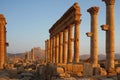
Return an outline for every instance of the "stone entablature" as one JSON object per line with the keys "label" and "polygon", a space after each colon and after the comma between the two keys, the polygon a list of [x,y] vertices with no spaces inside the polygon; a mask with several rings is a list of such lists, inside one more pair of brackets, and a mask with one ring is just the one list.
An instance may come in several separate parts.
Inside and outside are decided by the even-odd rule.
{"label": "stone entablature", "polygon": [[[62,31],[66,28],[71,24],[75,23],[76,22],[80,22],[81,21],[80,18],[81,14],[80,13],[80,8],[78,4],[79,3],[75,3],[72,7],[70,7],[62,17],[49,29],[50,37],[52,37]],[[57,27],[56,28],[56,26],[57,26]]]}

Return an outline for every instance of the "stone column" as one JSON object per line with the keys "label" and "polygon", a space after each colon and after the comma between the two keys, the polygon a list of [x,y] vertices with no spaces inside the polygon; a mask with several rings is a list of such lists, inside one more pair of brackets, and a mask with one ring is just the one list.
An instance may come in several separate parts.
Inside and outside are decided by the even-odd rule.
{"label": "stone column", "polygon": [[47,39],[45,42],[45,60],[47,64]]}
{"label": "stone column", "polygon": [[52,44],[53,42],[52,47],[52,62],[55,63],[55,37],[52,37]]}
{"label": "stone column", "polygon": [[73,47],[72,42],[73,38],[72,33],[73,24],[71,24],[68,28],[68,56],[67,60],[68,58],[68,63],[72,63],[72,59]]}
{"label": "stone column", "polygon": [[91,62],[93,67],[97,67],[98,65],[98,15],[99,7],[92,7],[88,9],[87,12],[89,12],[91,16],[91,34],[93,35],[89,36],[89,35],[87,36],[91,37],[91,41],[90,46],[91,46],[90,51],[90,56]]}
{"label": "stone column", "polygon": [[79,21],[75,21],[75,25],[74,34],[74,61],[75,63],[79,63],[80,56],[79,53],[80,46],[78,45],[80,45],[79,41],[80,43],[79,39],[80,35],[80,21],[78,22]]}
{"label": "stone column", "polygon": [[63,32],[63,63],[66,64],[67,62],[67,30],[66,28]]}
{"label": "stone column", "polygon": [[59,37],[58,39],[58,35],[56,35],[55,38],[55,63],[58,64],[58,54],[59,50],[58,41]]}
{"label": "stone column", "polygon": [[52,43],[53,45],[52,40],[54,39],[50,38],[50,61],[52,64]]}
{"label": "stone column", "polygon": [[50,62],[50,40],[48,38],[47,43],[47,54],[48,62]]}
{"label": "stone column", "polygon": [[31,51],[31,58],[33,62],[35,60],[34,55],[34,47]]}
{"label": "stone column", "polygon": [[107,58],[106,63],[106,68],[108,72],[112,69],[114,69],[114,58],[115,46],[114,48],[115,43],[114,45],[115,42],[114,37],[115,39],[114,33],[115,35],[114,22],[114,8],[115,0],[101,0],[105,2],[106,6],[106,25],[108,25],[108,30],[106,30],[106,60]]}
{"label": "stone column", "polygon": [[62,64],[63,52],[63,32],[60,32],[59,35],[59,63]]}
{"label": "stone column", "polygon": [[5,29],[6,21],[4,15],[0,14],[0,69],[3,69],[3,64],[5,63],[5,59],[6,49],[6,45],[5,42],[6,44],[6,40],[5,36],[6,38]]}

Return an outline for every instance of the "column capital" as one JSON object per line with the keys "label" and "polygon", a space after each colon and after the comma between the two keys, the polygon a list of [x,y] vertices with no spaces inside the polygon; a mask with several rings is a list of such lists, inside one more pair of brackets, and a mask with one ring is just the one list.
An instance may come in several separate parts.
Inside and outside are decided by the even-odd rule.
{"label": "column capital", "polygon": [[97,15],[99,11],[99,7],[95,6],[90,8],[86,11],[88,12],[92,15]]}
{"label": "column capital", "polygon": [[107,4],[105,5],[114,5],[115,4],[115,0],[101,0],[103,1]]}

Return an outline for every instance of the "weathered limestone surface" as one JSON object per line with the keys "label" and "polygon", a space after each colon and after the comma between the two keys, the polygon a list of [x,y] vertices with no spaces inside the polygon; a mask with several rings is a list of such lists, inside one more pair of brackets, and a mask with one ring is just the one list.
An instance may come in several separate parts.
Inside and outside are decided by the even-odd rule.
{"label": "weathered limestone surface", "polygon": [[90,47],[90,59],[93,66],[93,67],[97,67],[98,65],[98,15],[99,7],[95,7],[97,6],[93,7],[92,7],[87,10],[87,12],[89,12],[91,16],[91,32],[87,33],[88,37],[92,38],[91,39],[90,42],[91,40]]}
{"label": "weathered limestone surface", "polygon": [[0,69],[3,69],[3,64],[5,63],[6,49],[6,28],[5,25],[6,27],[6,22],[5,18],[3,14],[0,14]]}

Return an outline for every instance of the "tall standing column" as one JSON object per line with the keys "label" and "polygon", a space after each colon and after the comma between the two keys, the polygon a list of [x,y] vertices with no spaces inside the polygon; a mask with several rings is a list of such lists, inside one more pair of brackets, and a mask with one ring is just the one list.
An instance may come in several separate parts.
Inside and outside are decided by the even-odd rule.
{"label": "tall standing column", "polygon": [[91,62],[93,67],[97,67],[98,65],[98,15],[99,7],[92,7],[88,9],[87,12],[89,12],[91,16],[91,31],[92,35],[88,37],[91,37],[91,44],[90,47],[91,45],[90,51],[91,55],[90,53],[91,57],[90,55]]}
{"label": "tall standing column", "polygon": [[5,29],[6,21],[4,15],[0,14],[0,69],[3,69],[3,65],[5,62],[5,58],[6,50],[5,52],[6,48],[6,43],[5,45],[6,41],[6,40],[5,36],[6,38]]}
{"label": "tall standing column", "polygon": [[66,64],[67,62],[67,30],[66,28],[63,32],[63,63]]}
{"label": "tall standing column", "polygon": [[68,56],[67,60],[68,58],[68,63],[72,63],[72,56],[73,50],[72,47],[73,49],[72,45],[73,47],[72,43],[73,35],[72,37],[72,32],[73,24],[71,24],[68,29]]}
{"label": "tall standing column", "polygon": [[106,68],[108,72],[112,69],[114,69],[114,55],[115,49],[114,44],[115,46],[114,42],[115,44],[115,39],[114,41],[115,35],[114,37],[115,32],[113,31],[115,31],[114,26],[114,8],[115,0],[101,0],[104,1],[106,4],[106,26],[107,24],[109,28],[108,29],[107,31],[106,29],[106,60],[107,58],[106,63]]}
{"label": "tall standing column", "polygon": [[55,38],[55,62],[57,65],[58,61],[58,54],[59,50],[58,41],[58,35],[56,35]]}
{"label": "tall standing column", "polygon": [[74,31],[75,29],[74,34],[74,61],[75,63],[79,63],[80,56],[79,53],[80,45],[79,47],[80,43],[79,44],[80,40],[79,42],[80,33],[79,35],[80,31],[79,28],[80,30],[80,22],[76,21],[75,22],[75,27]]}
{"label": "tall standing column", "polygon": [[62,64],[63,52],[63,32],[60,32],[59,35],[59,63]]}

